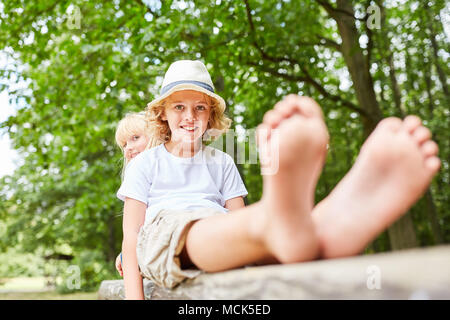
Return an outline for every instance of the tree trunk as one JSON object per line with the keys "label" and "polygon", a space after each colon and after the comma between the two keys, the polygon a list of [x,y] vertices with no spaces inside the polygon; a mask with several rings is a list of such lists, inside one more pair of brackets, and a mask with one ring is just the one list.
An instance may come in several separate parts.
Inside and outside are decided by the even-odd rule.
{"label": "tree trunk", "polygon": [[388,229],[388,233],[392,250],[398,250],[410,248],[417,247],[417,240],[415,231],[411,216],[409,212],[398,220],[390,227]]}
{"label": "tree trunk", "polygon": [[[425,70],[424,74],[424,78],[426,86],[426,90],[428,97],[428,115],[429,119],[433,119],[433,115],[434,107],[435,104],[431,89],[432,89],[432,83],[431,74],[429,70],[430,68],[426,67]],[[437,182],[438,192],[440,192],[443,190],[443,186],[444,182],[440,174],[436,179]],[[438,145],[439,146],[443,146],[440,142],[440,138],[437,134],[433,133],[433,139]],[[450,163],[449,159],[446,161]]]}
{"label": "tree trunk", "polygon": [[[331,15],[336,20],[342,40],[342,53],[352,79],[357,99],[359,104],[367,113],[367,117],[362,117],[363,121],[364,131],[366,137],[372,132],[376,125],[382,118],[382,114],[376,99],[376,95],[374,90],[372,77],[370,73],[367,60],[359,44],[359,34],[355,25],[354,12],[351,2],[347,0],[337,0],[337,10],[326,8]],[[392,250],[408,248],[417,246],[417,241],[411,216],[408,212],[399,220],[391,226],[388,230]]]}
{"label": "tree trunk", "polygon": [[115,261],[116,255],[119,252],[116,252],[116,241],[115,232],[114,219],[114,215],[110,215],[110,216],[107,221],[108,231],[108,246],[107,257],[108,261],[113,262]]}
{"label": "tree trunk", "polygon": [[[389,74],[393,95],[395,106],[395,115],[404,119],[405,113],[402,106],[400,89],[397,81],[396,72],[394,64],[394,56],[392,51],[390,47],[391,39],[386,35],[381,36],[381,41],[383,46],[383,50],[386,54],[386,62],[389,66]],[[384,6],[383,7],[381,2],[379,5],[381,14],[381,29],[386,30],[385,20],[386,18]]]}
{"label": "tree trunk", "polygon": [[342,40],[342,53],[352,79],[356,97],[361,108],[367,112],[367,116],[362,117],[363,124],[366,137],[370,135],[376,125],[382,118],[382,114],[377,101],[372,79],[367,61],[359,44],[359,34],[356,28],[354,17],[342,12],[349,12],[354,15],[354,11],[351,3],[347,0],[337,0],[337,6],[339,11],[333,11],[333,16],[337,23]]}
{"label": "tree trunk", "polygon": [[432,119],[433,115],[434,107],[434,100],[431,89],[432,89],[432,82],[431,77],[430,70],[427,65],[424,74],[424,78],[426,86],[426,91],[428,96],[428,100],[429,114],[430,119]]}
{"label": "tree trunk", "polygon": [[428,1],[425,1],[425,10],[427,13],[428,23],[427,21],[427,26],[429,30],[429,37],[432,45],[433,51],[433,59],[438,75],[440,81],[445,95],[447,100],[449,99],[449,92],[447,84],[446,75],[445,71],[441,67],[438,54],[439,48],[436,39],[436,33],[434,29],[433,23],[433,19],[430,14],[431,9]]}
{"label": "tree trunk", "polygon": [[428,188],[425,194],[426,206],[427,213],[430,223],[431,221],[431,225],[434,241],[435,239],[435,244],[439,244],[443,243],[443,239],[436,208],[432,195],[430,188]]}
{"label": "tree trunk", "polygon": [[[443,239],[436,208],[432,195],[430,187],[428,188],[425,194],[426,206],[427,213],[429,220],[431,224],[433,236],[436,244],[443,243]],[[426,90],[428,97],[429,118],[431,119],[433,118],[434,104],[434,100],[431,89],[432,82],[430,73],[427,67],[425,73],[425,78]],[[437,177],[438,189],[440,189],[440,185],[443,181]],[[434,135],[435,142],[439,145],[439,141],[438,136]]]}
{"label": "tree trunk", "polygon": [[403,118],[405,117],[405,114],[402,107],[400,90],[398,84],[397,78],[395,73],[396,73],[393,60],[393,54],[390,50],[387,58],[389,66],[389,72],[393,93],[396,110],[396,116]]}

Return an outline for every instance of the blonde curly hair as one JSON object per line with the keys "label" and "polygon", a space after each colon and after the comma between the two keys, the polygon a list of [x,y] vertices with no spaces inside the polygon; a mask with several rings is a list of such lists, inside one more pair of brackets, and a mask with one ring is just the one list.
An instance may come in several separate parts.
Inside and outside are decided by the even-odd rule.
{"label": "blonde curly hair", "polygon": [[[164,112],[169,96],[156,105],[155,105],[150,108],[149,104],[145,110],[146,119],[150,127],[151,139],[149,149],[171,140],[171,132],[167,121],[162,120],[161,116]],[[206,132],[207,138],[203,137],[203,141],[208,140],[213,141],[229,130],[232,120],[225,115],[225,113],[220,111],[219,102],[215,99],[206,94],[202,93],[211,110],[210,116]]]}

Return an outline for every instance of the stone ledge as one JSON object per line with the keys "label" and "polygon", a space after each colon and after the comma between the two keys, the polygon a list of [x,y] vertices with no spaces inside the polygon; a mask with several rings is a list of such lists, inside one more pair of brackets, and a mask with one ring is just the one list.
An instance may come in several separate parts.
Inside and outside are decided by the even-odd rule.
{"label": "stone ledge", "polygon": [[[424,299],[450,299],[450,245],[431,247],[338,259],[323,260],[285,265],[273,265],[242,268],[224,272],[204,274],[192,280],[187,280],[172,290],[156,287],[149,280],[144,280],[144,291],[146,299],[159,300],[179,299],[183,300],[200,299],[253,299],[257,300],[270,299]],[[124,299],[123,280],[108,280],[101,283],[98,294],[100,300]],[[379,283],[380,289],[376,288]]]}

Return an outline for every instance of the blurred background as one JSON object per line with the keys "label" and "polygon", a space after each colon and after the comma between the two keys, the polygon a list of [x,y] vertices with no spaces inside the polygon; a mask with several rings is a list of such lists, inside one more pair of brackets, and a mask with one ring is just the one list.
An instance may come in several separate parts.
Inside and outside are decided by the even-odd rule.
{"label": "blurred background", "polygon": [[[170,64],[177,59],[199,59],[205,63],[211,74],[217,91],[227,102],[227,114],[233,120],[232,129],[238,132],[253,129],[260,123],[265,112],[288,93],[312,96],[322,106],[331,137],[328,158],[317,188],[316,203],[324,198],[352,166],[362,143],[383,117],[417,114],[431,130],[440,148],[441,170],[419,202],[400,220],[369,245],[363,254],[439,245],[450,242],[449,164],[450,160],[449,59],[450,5],[442,0],[419,1],[405,0],[303,0],[186,1],[128,0],[98,1],[84,0],[62,1],[2,0],[0,7],[0,298],[95,299],[95,292],[103,279],[121,279],[114,267],[115,258],[121,250],[122,203],[114,196],[120,184],[121,153],[114,140],[116,123],[128,112],[140,111],[158,94],[163,75]],[[247,204],[257,201],[261,195],[262,181],[257,163],[237,163],[249,193]],[[239,139],[235,143],[249,149],[250,139]]]}

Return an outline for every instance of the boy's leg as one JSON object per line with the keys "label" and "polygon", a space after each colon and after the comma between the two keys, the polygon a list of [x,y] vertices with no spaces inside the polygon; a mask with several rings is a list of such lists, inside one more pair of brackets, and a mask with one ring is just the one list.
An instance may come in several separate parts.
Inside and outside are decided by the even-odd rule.
{"label": "boy's leg", "polygon": [[397,118],[389,118],[382,120],[364,144],[354,165],[349,172],[326,198],[315,207],[312,214],[321,244],[321,258],[331,258],[358,254],[384,230],[405,213],[419,198],[430,184],[432,177],[437,173],[441,161],[437,158],[438,146],[434,141],[430,140],[431,134],[429,130],[421,125],[420,118],[413,116],[408,116],[403,121]]}
{"label": "boy's leg", "polygon": [[[311,216],[314,203],[314,195],[315,187],[325,159],[328,134],[320,107],[311,99],[306,97],[288,96],[264,116],[263,122],[258,128],[258,140],[261,162],[266,164],[263,169],[267,172],[278,167],[275,174],[263,176],[263,196],[259,202],[241,209],[196,221],[189,229],[186,240],[184,265],[187,261],[186,256],[200,269],[212,272],[225,270],[263,261],[271,260],[286,263],[312,260],[318,257],[319,243]],[[278,144],[274,145],[270,142],[277,138]],[[269,130],[277,128],[277,134]]]}
{"label": "boy's leg", "polygon": [[[364,144],[355,164],[327,198],[315,207],[312,215],[313,227],[305,214],[317,180],[324,158],[323,143],[312,144],[318,148],[300,148],[299,139],[289,139],[288,130],[281,132],[280,169],[277,175],[264,177],[263,197],[260,202],[235,212],[241,214],[213,217],[197,222],[189,234],[187,248],[194,261],[200,268],[211,271],[223,270],[261,261],[273,261],[290,262],[310,260],[317,256],[316,241],[320,242],[321,258],[329,258],[359,254],[365,246],[409,209],[425,190],[438,170],[441,162],[437,157],[438,147],[430,138],[431,132],[420,124],[420,118],[409,116],[404,121],[394,118],[384,119]],[[263,124],[275,128],[284,119],[289,118],[293,111],[292,104],[297,104],[305,117],[313,108],[305,107],[305,99],[300,102],[291,97],[290,104],[283,101],[274,109],[280,112],[268,113]],[[316,166],[311,165],[299,149],[308,149],[310,155],[317,151]],[[310,171],[310,177],[302,177],[295,169],[298,164],[304,165],[303,173]],[[300,135],[302,127],[298,118],[297,128],[293,125],[290,129]],[[319,126],[311,129],[310,133],[319,132],[319,136],[327,131]],[[217,261],[210,261],[211,256],[215,256]],[[292,167],[293,171],[283,170]],[[288,148],[289,141],[293,144]],[[206,246],[203,241],[209,241]]]}
{"label": "boy's leg", "polygon": [[265,247],[263,243],[251,235],[249,228],[253,218],[258,212],[259,202],[239,210],[235,210],[223,215],[219,215],[202,219],[195,222],[190,229],[187,235],[185,247],[181,255],[182,268],[187,268],[191,265],[195,265],[196,267],[205,271],[214,272],[226,270],[233,268],[240,267],[273,257],[269,250]]}

